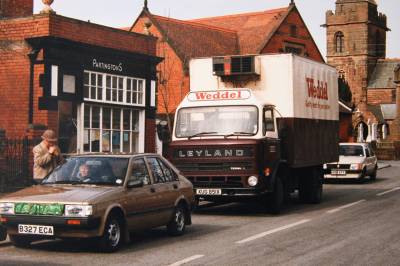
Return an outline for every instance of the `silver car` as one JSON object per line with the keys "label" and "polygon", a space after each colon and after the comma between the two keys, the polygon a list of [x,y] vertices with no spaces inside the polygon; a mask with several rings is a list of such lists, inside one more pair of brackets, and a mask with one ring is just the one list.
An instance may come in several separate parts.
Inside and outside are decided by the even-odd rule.
{"label": "silver car", "polygon": [[377,158],[371,146],[367,143],[340,143],[339,148],[339,162],[328,163],[324,165],[325,178],[342,178],[363,179],[368,175],[372,181],[376,179],[378,167],[377,162]]}

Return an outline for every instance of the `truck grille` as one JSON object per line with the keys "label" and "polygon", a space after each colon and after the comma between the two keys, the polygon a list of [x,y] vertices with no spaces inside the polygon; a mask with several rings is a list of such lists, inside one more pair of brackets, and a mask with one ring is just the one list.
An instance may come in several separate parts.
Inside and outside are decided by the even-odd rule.
{"label": "truck grille", "polygon": [[175,164],[178,169],[184,173],[187,172],[193,172],[214,171],[219,171],[223,172],[230,171],[245,171],[252,170],[254,165],[250,162],[233,162],[219,163],[207,162],[205,163],[187,163]]}
{"label": "truck grille", "polygon": [[211,188],[211,187],[222,188],[243,188],[242,177],[238,176],[231,176],[227,177],[223,176],[200,176],[195,177],[191,176],[186,177],[191,181],[194,187]]}

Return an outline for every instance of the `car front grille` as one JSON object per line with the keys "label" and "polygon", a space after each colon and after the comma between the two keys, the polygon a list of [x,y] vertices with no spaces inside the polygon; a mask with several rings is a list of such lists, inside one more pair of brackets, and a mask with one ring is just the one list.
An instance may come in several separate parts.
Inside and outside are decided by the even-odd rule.
{"label": "car front grille", "polygon": [[348,164],[327,164],[327,169],[342,169],[346,170],[350,169],[350,166],[352,165]]}
{"label": "car front grille", "polygon": [[195,172],[214,171],[212,172],[219,171],[223,172],[230,171],[246,171],[253,170],[254,167],[252,162],[201,162],[197,163],[177,163],[175,164],[178,169],[185,173],[186,172]]}

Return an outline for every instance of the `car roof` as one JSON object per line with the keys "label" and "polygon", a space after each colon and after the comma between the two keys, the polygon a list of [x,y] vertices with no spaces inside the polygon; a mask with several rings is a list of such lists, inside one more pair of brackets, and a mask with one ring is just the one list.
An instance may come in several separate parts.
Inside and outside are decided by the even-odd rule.
{"label": "car roof", "polygon": [[160,156],[159,154],[153,153],[135,153],[131,154],[121,153],[89,153],[85,154],[72,154],[67,156],[71,158],[90,157],[94,157],[113,158],[129,158],[143,156]]}

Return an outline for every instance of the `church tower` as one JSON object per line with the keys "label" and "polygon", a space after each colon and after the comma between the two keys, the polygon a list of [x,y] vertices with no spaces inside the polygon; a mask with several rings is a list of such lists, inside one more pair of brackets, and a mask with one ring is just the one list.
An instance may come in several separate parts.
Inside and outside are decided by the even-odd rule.
{"label": "church tower", "polygon": [[368,82],[376,65],[377,60],[385,58],[386,54],[386,33],[389,29],[387,27],[387,20],[385,15],[378,12],[377,5],[375,0],[337,0],[335,13],[332,11],[327,11],[326,16],[326,22],[325,26],[327,30],[327,63],[336,67],[340,76],[344,77],[348,83],[352,92],[354,105],[362,112],[366,112],[367,106],[367,90]]}

